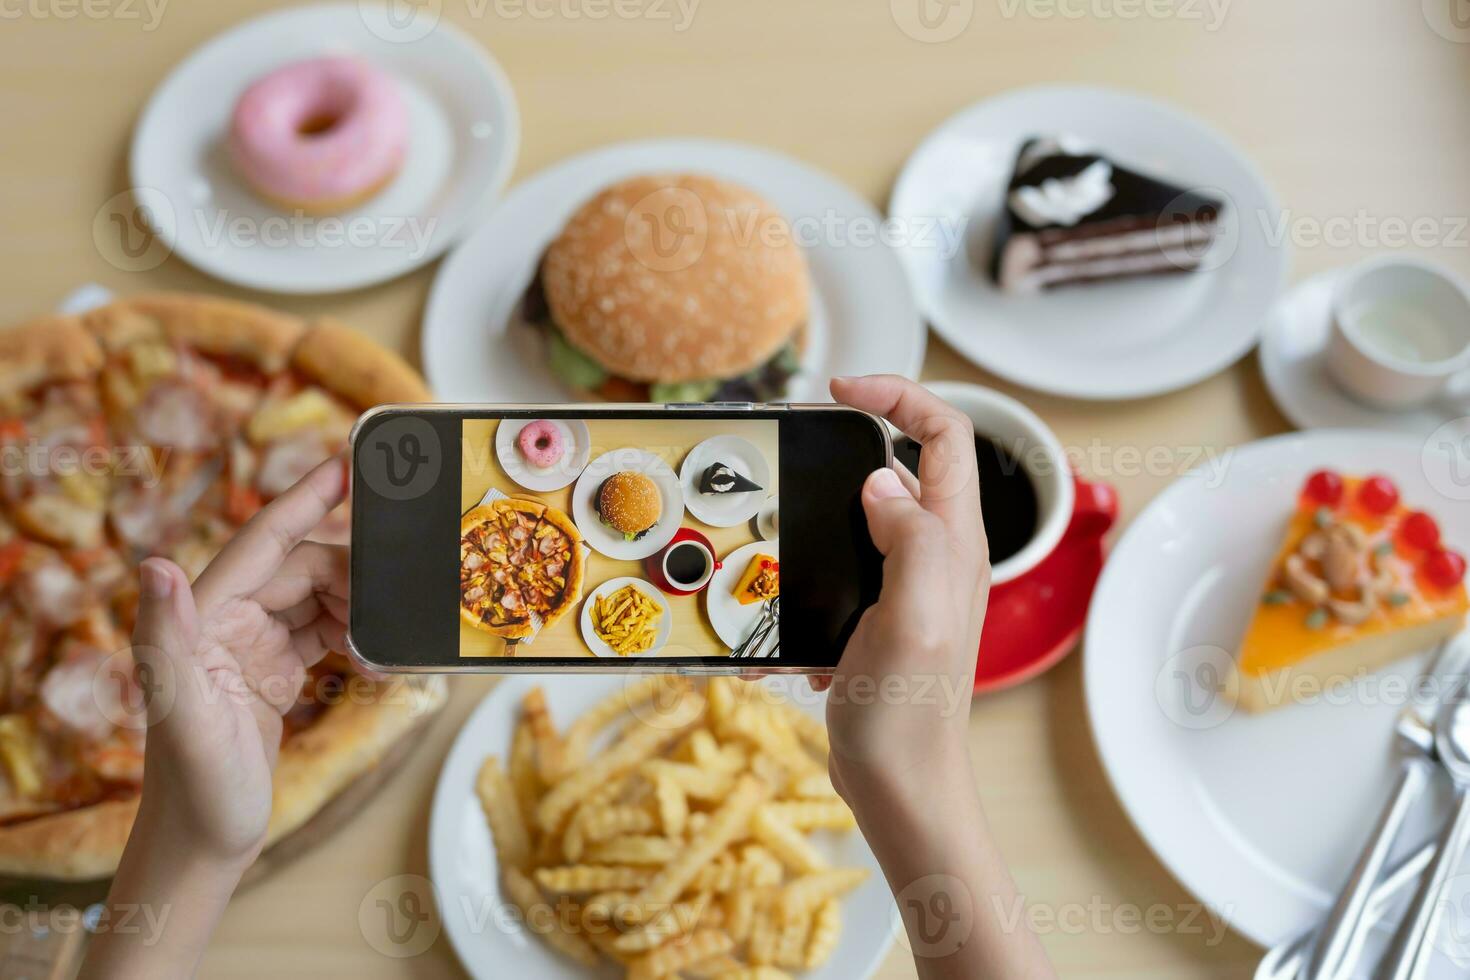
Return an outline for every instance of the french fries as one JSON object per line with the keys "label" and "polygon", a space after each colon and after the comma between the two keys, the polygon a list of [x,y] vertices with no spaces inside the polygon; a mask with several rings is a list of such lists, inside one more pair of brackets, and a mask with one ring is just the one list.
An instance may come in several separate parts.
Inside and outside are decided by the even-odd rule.
{"label": "french fries", "polygon": [[[695,978],[781,980],[821,966],[832,955],[841,936],[841,900],[868,877],[864,869],[832,868],[807,833],[849,832],[856,823],[825,777],[826,735],[794,710],[725,679],[714,679],[702,691],[683,678],[637,680],[558,731],[539,688],[526,697],[506,765],[487,757],[475,784],[498,854],[505,894],[521,910],[528,927],[562,955],[585,965],[613,962],[632,980]],[[626,617],[628,611],[609,604],[594,613]],[[660,698],[660,710],[650,714],[639,710],[651,699]]]}
{"label": "french fries", "polygon": [[647,652],[655,643],[663,613],[661,606],[638,587],[630,584],[594,600],[591,612],[591,620],[595,634],[617,653],[623,656]]}

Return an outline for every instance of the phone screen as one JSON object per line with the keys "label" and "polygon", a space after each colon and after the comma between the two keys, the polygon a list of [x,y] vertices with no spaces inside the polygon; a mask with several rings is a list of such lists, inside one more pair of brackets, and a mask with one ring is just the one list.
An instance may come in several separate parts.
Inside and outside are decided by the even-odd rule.
{"label": "phone screen", "polygon": [[[587,670],[654,669],[831,669],[861,610],[875,598],[880,566],[867,535],[857,494],[868,471],[887,463],[887,438],[880,425],[863,414],[839,409],[506,409],[497,413],[408,408],[366,418],[355,441],[352,636],[358,654],[376,666],[392,669],[520,670],[566,666]],[[378,491],[396,453],[406,460],[431,441],[443,459],[435,484],[402,501]],[[390,610],[412,607],[413,637]],[[419,438],[403,443],[406,427],[419,429]]]}

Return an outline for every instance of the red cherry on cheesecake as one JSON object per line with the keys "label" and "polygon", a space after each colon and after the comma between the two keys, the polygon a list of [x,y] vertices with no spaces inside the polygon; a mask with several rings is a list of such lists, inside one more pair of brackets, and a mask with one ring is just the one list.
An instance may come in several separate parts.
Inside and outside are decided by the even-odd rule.
{"label": "red cherry on cheesecake", "polygon": [[1404,518],[1400,534],[1403,541],[1412,548],[1429,551],[1437,548],[1440,542],[1440,531],[1438,525],[1430,515],[1422,511],[1416,511]]}
{"label": "red cherry on cheesecake", "polygon": [[1358,492],[1358,503],[1369,513],[1380,515],[1387,514],[1396,506],[1399,500],[1399,492],[1395,485],[1385,476],[1375,475],[1365,479]]}
{"label": "red cherry on cheesecake", "polygon": [[1311,474],[1306,481],[1303,491],[1304,496],[1314,504],[1335,508],[1343,496],[1344,486],[1342,477],[1332,470],[1320,470]]}
{"label": "red cherry on cheesecake", "polygon": [[1429,556],[1424,565],[1424,572],[1429,581],[1438,588],[1447,589],[1452,588],[1463,580],[1466,572],[1466,559],[1457,552],[1446,550],[1438,550]]}

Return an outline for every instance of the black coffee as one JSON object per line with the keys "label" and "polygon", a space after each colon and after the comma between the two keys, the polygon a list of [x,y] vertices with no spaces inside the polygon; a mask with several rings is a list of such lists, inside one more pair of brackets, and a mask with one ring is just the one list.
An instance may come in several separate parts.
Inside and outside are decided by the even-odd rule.
{"label": "black coffee", "polygon": [[676,584],[686,585],[698,582],[706,573],[708,566],[708,557],[702,548],[687,542],[682,542],[675,545],[667,555],[666,572],[671,581]]}
{"label": "black coffee", "polygon": [[[989,545],[991,563],[998,563],[1018,553],[1034,537],[1038,524],[1038,497],[1031,477],[1017,458],[998,442],[986,436],[976,436],[975,443],[984,525]],[[899,437],[894,446],[895,458],[917,474],[922,447],[909,437]]]}

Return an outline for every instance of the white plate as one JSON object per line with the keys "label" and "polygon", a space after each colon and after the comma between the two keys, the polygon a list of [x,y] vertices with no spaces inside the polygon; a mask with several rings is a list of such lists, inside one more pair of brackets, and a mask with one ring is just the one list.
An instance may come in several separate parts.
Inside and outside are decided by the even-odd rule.
{"label": "white plate", "polygon": [[[459,733],[441,771],[433,800],[428,840],[430,871],[444,927],[465,969],[476,978],[516,977],[520,980],[581,980],[622,975],[615,970],[589,971],[568,962],[520,927],[519,919],[504,912],[506,901],[500,893],[495,852],[473,784],[486,755],[508,758],[513,723],[521,697],[539,683],[544,689],[554,721],[562,728],[601,698],[618,691],[627,680],[622,677],[565,675],[548,684],[544,678],[520,676],[503,679],[477,707]],[[873,875],[842,902],[843,928],[837,949],[824,968],[800,974],[804,980],[865,980],[875,973],[894,937],[898,915],[877,863],[860,834],[818,835],[813,841],[834,865],[869,868]],[[784,692],[815,717],[824,718],[825,697],[811,694],[804,681],[770,678],[765,682]]]}
{"label": "white plate", "polygon": [[[519,117],[513,93],[504,72],[485,50],[444,20],[415,41],[404,41],[385,8],[360,3],[294,8],[252,19],[207,42],[174,69],[154,93],[135,129],[129,164],[136,199],[150,210],[155,231],[183,260],[220,279],[248,287],[284,293],[318,293],[353,289],[395,278],[436,258],[486,209],[513,169],[519,145]],[[234,172],[223,142],[236,99],[251,82],[281,65],[319,55],[355,53],[392,75],[401,85],[410,113],[410,146],[403,169],[385,189],[353,210],[334,216],[296,217],[258,199]]]}
{"label": "white plate", "polygon": [[[673,471],[660,457],[641,449],[626,447],[604,453],[587,465],[575,484],[572,495],[573,515],[578,527],[589,546],[607,557],[619,560],[642,559],[662,549],[678,531],[684,508],[680,483]],[[615,472],[629,470],[645,474],[657,484],[662,498],[661,516],[655,526],[641,539],[627,542],[621,534],[602,522],[594,506],[594,499],[603,482]]]}
{"label": "white plate", "polygon": [[521,300],[543,253],[571,214],[606,184],[638,173],[703,172],[731,178],[763,194],[790,219],[805,250],[814,284],[801,371],[792,381],[787,401],[827,401],[830,377],[888,371],[916,378],[924,354],[925,330],[894,250],[880,242],[860,246],[840,239],[808,241],[814,233],[833,226],[848,229],[875,227],[881,218],[869,203],[826,174],[772,151],[730,142],[682,139],[617,144],[564,161],[513,187],[486,221],[447,259],[436,278],[424,315],[422,357],[431,385],[442,399],[470,401],[541,403],[566,401],[569,393],[546,368],[543,337],[518,317]]}
{"label": "white plate", "polygon": [[[707,439],[693,447],[682,462],[679,474],[687,509],[698,520],[715,527],[731,527],[748,521],[760,511],[769,489],[770,477],[769,465],[758,448],[743,438],[731,435],[721,435]],[[704,494],[698,489],[704,470],[716,462],[726,463],[741,475],[759,485],[762,490],[725,494]]]}
{"label": "white plate", "polygon": [[[1181,882],[1239,932],[1260,944],[1271,945],[1321,920],[1361,848],[1393,784],[1392,727],[1402,704],[1383,679],[1417,677],[1425,658],[1408,658],[1373,674],[1361,697],[1337,697],[1290,705],[1258,717],[1234,711],[1228,701],[1203,689],[1226,668],[1258,600],[1289,511],[1307,474],[1323,466],[1351,474],[1383,472],[1397,483],[1406,504],[1433,512],[1450,547],[1470,548],[1470,509],[1436,491],[1450,475],[1449,461],[1410,436],[1359,431],[1324,431],[1281,436],[1240,447],[1226,462],[1222,477],[1203,472],[1178,479],[1148,506],[1113,549],[1093,597],[1087,626],[1084,669],[1087,705],[1100,756],[1125,809],[1158,857]],[[1444,813],[1442,799],[1419,809],[1406,832],[1401,853],[1430,836],[1432,817]]]}
{"label": "white plate", "polygon": [[[1230,365],[1254,346],[1265,312],[1285,281],[1288,248],[1269,243],[1266,232],[1279,207],[1254,165],[1215,131],[1177,110],[1138,95],[1090,87],[1044,87],[1016,91],[974,105],[947,121],[915,150],[895,185],[889,213],[910,229],[935,228],[945,233],[910,234],[900,250],[923,312],[940,335],[971,361],[1015,382],[1049,393],[1089,399],[1120,399],[1153,395],[1190,385]],[[1199,272],[1066,288],[1036,295],[1014,296],[996,289],[986,270],[993,230],[1020,143],[1032,135],[1074,133],[1125,165],[1228,200],[1221,233]],[[963,248],[943,244],[963,238]]]}
{"label": "white plate", "polygon": [[584,600],[580,617],[580,628],[585,643],[597,657],[624,658],[599,637],[594,630],[591,618],[591,611],[596,600],[629,585],[633,586],[659,606],[663,612],[654,643],[649,650],[628,656],[653,656],[667,644],[672,628],[672,612],[666,600],[651,583],[633,576],[626,576],[609,580],[596,588]]}
{"label": "white plate", "polygon": [[733,651],[747,639],[759,620],[763,603],[741,605],[731,592],[744,572],[752,556],[758,553],[769,554],[780,560],[779,539],[754,542],[738,548],[721,558],[722,567],[715,572],[705,592],[707,614],[712,626],[723,642]]}
{"label": "white plate", "polygon": [[520,453],[516,445],[516,439],[523,428],[536,419],[503,419],[496,428],[495,449],[500,464],[510,478],[526,489],[538,492],[547,492],[561,489],[574,481],[589,462],[591,448],[590,433],[586,422],[578,419],[547,419],[563,434],[564,456],[553,466],[542,470],[531,466]]}
{"label": "white plate", "polygon": [[1365,428],[1403,432],[1425,436],[1448,423],[1460,420],[1462,434],[1470,434],[1470,374],[1457,378],[1440,398],[1421,408],[1399,412],[1384,411],[1360,403],[1343,391],[1327,372],[1325,352],[1331,328],[1331,295],[1343,271],[1324,272],[1295,286],[1276,301],[1267,320],[1259,352],[1261,367],[1268,389],[1283,414],[1299,428]]}

